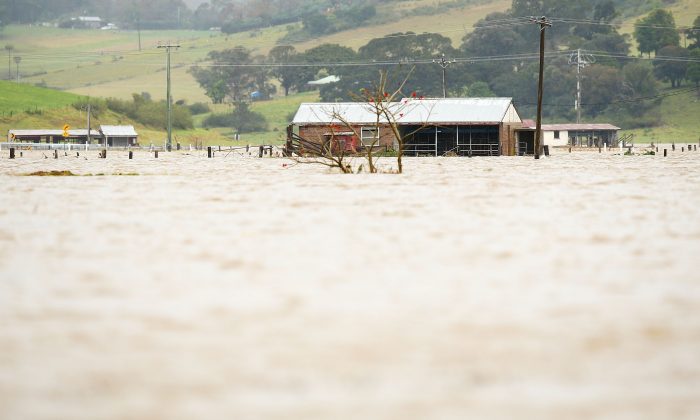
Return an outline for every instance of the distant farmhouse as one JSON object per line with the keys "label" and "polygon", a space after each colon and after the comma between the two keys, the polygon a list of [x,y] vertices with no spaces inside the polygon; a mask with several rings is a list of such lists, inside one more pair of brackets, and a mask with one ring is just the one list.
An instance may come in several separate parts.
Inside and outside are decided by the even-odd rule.
{"label": "distant farmhouse", "polygon": [[[73,144],[84,144],[88,143],[88,130],[84,129],[68,130],[68,137],[64,137],[62,130],[41,129],[31,130],[13,130],[8,131],[8,142],[15,143],[37,143],[60,144],[66,143]],[[90,130],[89,142],[92,144],[106,144],[112,147],[125,147],[138,145],[138,135],[133,126],[129,125],[125,126],[118,126],[102,125],[99,130]]]}
{"label": "distant farmhouse", "polygon": [[92,16],[80,16],[78,17],[74,17],[69,20],[62,22],[59,26],[64,28],[81,29],[99,29],[107,25],[107,22],[103,21],[100,17]]}

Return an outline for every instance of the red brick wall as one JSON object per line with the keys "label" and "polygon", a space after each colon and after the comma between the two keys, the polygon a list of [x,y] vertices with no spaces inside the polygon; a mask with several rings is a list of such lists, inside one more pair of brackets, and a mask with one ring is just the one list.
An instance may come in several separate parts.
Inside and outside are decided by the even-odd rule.
{"label": "red brick wall", "polygon": [[[360,135],[362,126],[358,125],[354,125],[350,128],[342,125],[335,126],[332,130],[330,126],[307,125],[307,126],[299,126],[299,136],[306,140],[318,143],[322,143],[324,136],[333,132],[337,133],[344,132],[349,132],[354,130]],[[380,126],[379,131],[380,137],[377,143],[380,146],[386,146],[390,148],[393,148],[395,138],[394,137],[390,127],[386,126]],[[373,125],[364,125],[364,127],[373,127]]]}

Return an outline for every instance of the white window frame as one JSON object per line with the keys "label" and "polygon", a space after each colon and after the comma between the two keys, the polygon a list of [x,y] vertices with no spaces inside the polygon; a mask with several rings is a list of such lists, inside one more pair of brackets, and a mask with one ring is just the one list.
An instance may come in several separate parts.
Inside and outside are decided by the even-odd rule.
{"label": "white window frame", "polygon": [[[376,146],[379,142],[380,137],[379,134],[379,128],[375,126],[364,126],[360,128],[361,139],[360,139],[363,146],[370,146],[374,143]],[[370,135],[366,136],[365,134],[366,130],[374,133],[374,135]]]}

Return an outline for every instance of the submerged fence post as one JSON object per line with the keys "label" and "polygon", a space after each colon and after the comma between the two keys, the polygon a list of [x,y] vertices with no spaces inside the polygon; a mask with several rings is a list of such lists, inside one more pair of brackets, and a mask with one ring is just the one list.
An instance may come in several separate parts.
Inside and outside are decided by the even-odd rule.
{"label": "submerged fence post", "polygon": [[262,158],[263,157],[264,149],[262,145],[260,146],[259,147],[259,158]]}
{"label": "submerged fence post", "polygon": [[208,158],[212,158],[212,147],[210,146],[208,146],[207,149]]}
{"label": "submerged fence post", "polygon": [[130,160],[133,159],[133,151],[129,151],[128,156],[128,157]]}
{"label": "submerged fence post", "polygon": [[8,158],[12,159],[15,159],[15,148],[10,148],[10,157]]}
{"label": "submerged fence post", "polygon": [[[544,154],[545,156],[549,156],[549,145],[545,145],[543,146],[544,150]],[[270,149],[270,155],[272,155],[272,146]]]}
{"label": "submerged fence post", "polygon": [[58,159],[58,150],[56,150],[58,149],[54,150],[54,158],[57,159]]}
{"label": "submerged fence post", "polygon": [[667,150],[665,147],[663,151],[664,153],[664,157],[667,157]]}

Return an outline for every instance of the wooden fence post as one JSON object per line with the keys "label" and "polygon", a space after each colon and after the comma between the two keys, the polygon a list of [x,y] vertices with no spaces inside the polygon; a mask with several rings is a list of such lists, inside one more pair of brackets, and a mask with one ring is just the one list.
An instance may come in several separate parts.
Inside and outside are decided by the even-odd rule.
{"label": "wooden fence post", "polygon": [[12,159],[15,159],[15,148],[10,148],[10,157],[8,158]]}
{"label": "wooden fence post", "polygon": [[208,158],[212,158],[212,147],[210,146],[208,146],[207,149]]}

